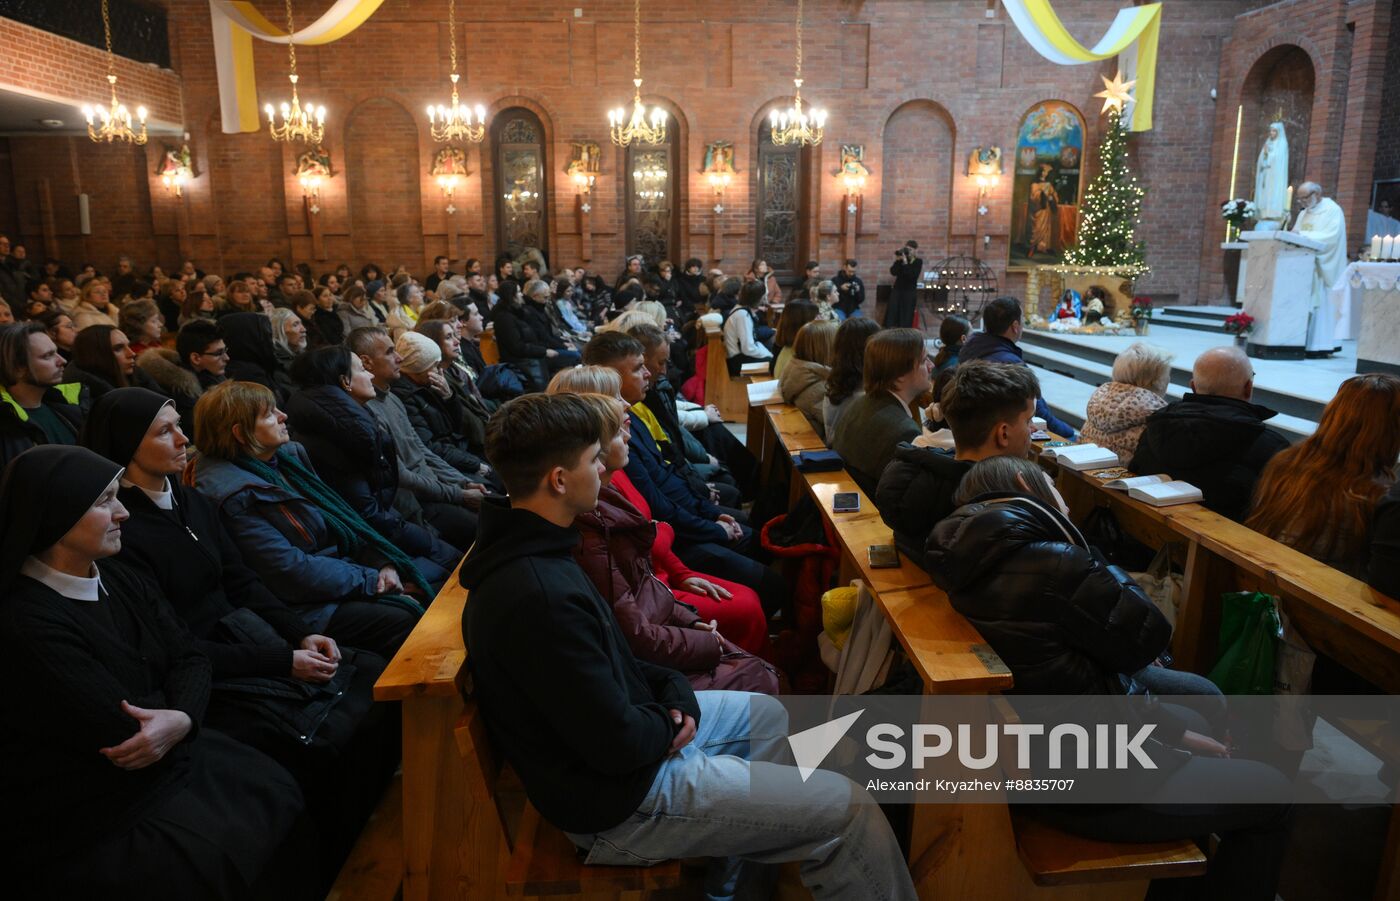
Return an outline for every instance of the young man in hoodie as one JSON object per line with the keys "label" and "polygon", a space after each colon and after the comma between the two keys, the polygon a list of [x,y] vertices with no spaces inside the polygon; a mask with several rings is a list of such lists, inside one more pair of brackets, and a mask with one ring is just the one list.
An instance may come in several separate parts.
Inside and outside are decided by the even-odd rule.
{"label": "young man in hoodie", "polygon": [[[571,395],[535,395],[510,400],[491,420],[486,452],[509,488],[509,503],[489,500],[483,505],[478,539],[461,566],[460,581],[471,593],[462,620],[473,694],[499,749],[518,772],[529,796],[544,818],[566,832],[592,864],[624,865],[694,856],[715,857],[707,878],[707,897],[732,897],[771,876],[771,868],[743,865],[801,861],[803,880],[819,900],[853,898],[912,899],[916,895],[897,844],[879,809],[859,787],[842,777],[818,770],[804,783],[794,767],[753,760],[778,754],[788,726],[783,708],[766,697],[736,692],[694,692],[684,675],[634,658],[608,605],[572,558],[579,537],[572,522],[595,507],[603,473],[602,424],[585,402]],[[775,801],[757,800],[749,785],[758,781],[778,789]]]}
{"label": "young man in hoodie", "polygon": [[977,361],[960,365],[939,399],[941,412],[952,430],[955,447],[953,451],[902,443],[897,446],[893,458],[880,477],[874,498],[884,522],[892,528],[899,549],[928,571],[924,548],[934,526],[957,508],[953,499],[966,472],[978,461],[995,456],[1027,457],[1031,448],[1032,420],[1039,388],[1035,375],[1025,366]]}
{"label": "young man in hoodie", "polygon": [[[1018,343],[1023,331],[1023,313],[1021,303],[1014,298],[1002,296],[988,303],[982,313],[983,330],[968,337],[962,347],[959,356],[961,362],[983,359],[993,362],[1025,365],[1022,350]],[[1044,419],[1050,432],[1072,440],[1076,434],[1073,427],[1054,416],[1042,396],[1036,403],[1036,415]]]}

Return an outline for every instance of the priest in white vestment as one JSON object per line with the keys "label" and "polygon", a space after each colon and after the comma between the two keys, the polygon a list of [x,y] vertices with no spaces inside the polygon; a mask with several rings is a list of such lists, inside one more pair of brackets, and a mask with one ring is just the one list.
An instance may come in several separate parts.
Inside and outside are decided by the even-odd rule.
{"label": "priest in white vestment", "polygon": [[1329,289],[1342,277],[1347,265],[1345,217],[1341,208],[1333,199],[1323,197],[1321,186],[1312,182],[1305,182],[1299,186],[1295,196],[1302,209],[1292,230],[1323,245],[1323,249],[1316,253],[1313,278],[1310,287],[1310,319],[1306,349],[1310,355],[1330,353],[1340,348],[1335,336],[1339,315],[1329,300]]}
{"label": "priest in white vestment", "polygon": [[1289,149],[1283,122],[1275,122],[1270,125],[1269,134],[1261,149],[1256,163],[1254,200],[1257,210],[1257,223],[1271,222],[1280,224],[1272,227],[1281,227],[1287,216],[1287,192],[1289,181]]}

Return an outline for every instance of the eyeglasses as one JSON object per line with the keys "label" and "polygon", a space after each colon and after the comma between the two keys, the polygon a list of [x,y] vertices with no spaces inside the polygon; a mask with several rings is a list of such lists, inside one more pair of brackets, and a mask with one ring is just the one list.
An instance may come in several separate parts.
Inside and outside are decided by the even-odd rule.
{"label": "eyeglasses", "polygon": [[222,358],[226,358],[229,356],[229,352],[226,347],[213,351],[200,352],[199,355]]}

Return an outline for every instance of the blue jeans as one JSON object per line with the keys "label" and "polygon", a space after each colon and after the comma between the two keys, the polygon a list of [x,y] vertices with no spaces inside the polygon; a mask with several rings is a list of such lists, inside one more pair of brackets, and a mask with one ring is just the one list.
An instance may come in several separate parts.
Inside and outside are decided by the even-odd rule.
{"label": "blue jeans", "polygon": [[[877,898],[898,901],[916,898],[907,866],[884,815],[863,789],[842,776],[817,769],[804,784],[795,767],[766,762],[786,753],[787,715],[773,698],[741,692],[697,691],[701,717],[695,737],[685,748],[664,760],[650,790],[634,814],[616,827],[595,835],[569,835],[587,853],[588,864],[647,865],[670,859],[703,856],[713,857],[704,888],[708,899],[769,897],[778,863],[800,861],[803,881],[817,899]],[[783,797],[785,802],[756,801],[749,788],[752,777],[764,779],[764,795]]]}

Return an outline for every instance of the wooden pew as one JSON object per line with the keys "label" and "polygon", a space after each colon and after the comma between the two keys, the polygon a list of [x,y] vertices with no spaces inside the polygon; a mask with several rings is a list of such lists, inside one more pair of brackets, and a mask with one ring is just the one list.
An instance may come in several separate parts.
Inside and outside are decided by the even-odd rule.
{"label": "wooden pew", "polygon": [[[1076,522],[1080,523],[1094,507],[1109,507],[1127,533],[1152,548],[1170,543],[1182,549],[1172,556],[1183,564],[1184,588],[1173,637],[1173,653],[1178,669],[1206,674],[1217,659],[1222,593],[1255,589],[1278,597],[1291,624],[1312,648],[1336,660],[1388,693],[1400,692],[1400,601],[1380,594],[1361,581],[1197,504],[1155,508],[1108,489],[1090,473],[1060,468],[1056,480]],[[1400,897],[1400,806],[1393,806],[1389,832],[1374,895],[1377,900]],[[1360,744],[1377,749],[1372,736],[1355,731],[1343,723],[1334,723]]]}
{"label": "wooden pew", "polygon": [[[678,885],[679,864],[670,863],[651,868],[588,867],[581,864],[574,847],[563,833],[541,820],[527,804],[517,819],[507,815],[499,794],[500,765],[473,704],[464,703],[457,684],[466,662],[460,619],[468,597],[454,573],[374,686],[376,700],[401,702],[403,737],[402,790],[402,898],[409,901],[574,895],[591,899],[619,898],[624,893]],[[513,843],[506,826],[518,819]]]}
{"label": "wooden pew", "polygon": [[499,348],[494,335],[494,327],[489,325],[480,336],[480,349],[483,360],[487,366],[498,364],[500,360]]}
{"label": "wooden pew", "polygon": [[[1009,898],[1142,899],[1152,879],[1199,875],[1205,871],[1206,857],[1192,841],[1141,844],[1104,843],[1080,838],[1023,817],[1012,817],[1009,807],[989,804],[951,805],[915,804],[911,829],[910,868],[922,896],[993,900]],[[821,509],[841,545],[843,585],[849,578],[862,578],[891,625],[894,634],[923,681],[925,694],[997,694],[1013,687],[1010,671],[967,619],[953,609],[950,601],[921,568],[902,556],[899,568],[875,569],[869,565],[867,549],[874,544],[894,544],[893,534],[874,506],[845,471],[795,475]],[[788,429],[774,429],[783,453],[812,448],[816,436],[803,417],[800,426],[788,419]],[[837,514],[831,508],[835,493],[855,491],[860,499],[860,511]],[[776,407],[768,412],[772,420],[784,414]]]}
{"label": "wooden pew", "polygon": [[747,408],[747,399],[744,382],[729,375],[722,331],[719,327],[706,327],[707,359],[705,386],[705,398],[707,403],[712,403],[719,409],[724,420],[728,422],[739,422],[745,419]]}

